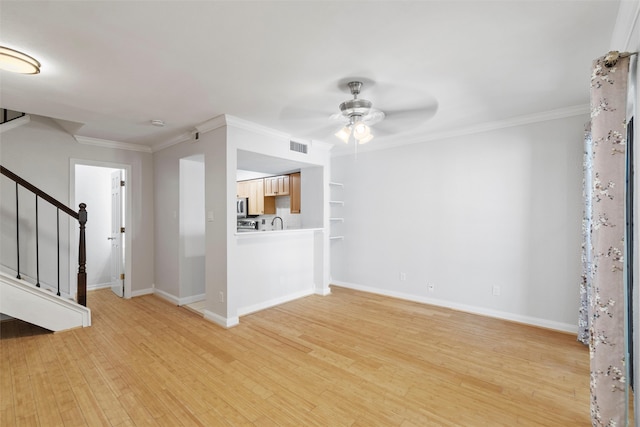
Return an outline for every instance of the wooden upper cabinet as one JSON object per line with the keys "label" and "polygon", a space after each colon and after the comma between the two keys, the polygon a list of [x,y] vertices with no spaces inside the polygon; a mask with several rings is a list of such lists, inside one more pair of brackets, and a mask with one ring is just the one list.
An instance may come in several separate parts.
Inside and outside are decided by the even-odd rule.
{"label": "wooden upper cabinet", "polygon": [[276,196],[282,196],[289,195],[291,198],[291,213],[300,213],[300,173],[289,175],[284,175],[258,179],[237,182],[237,197],[245,197],[249,199],[249,206],[248,215],[276,214],[276,206],[275,202]]}
{"label": "wooden upper cabinet", "polygon": [[289,175],[284,175],[280,176],[276,176],[272,177],[264,178],[265,188],[265,196],[281,196],[290,194],[290,179]]}
{"label": "wooden upper cabinet", "polygon": [[264,214],[264,187],[263,180],[260,179],[248,181],[249,185],[249,208],[248,215],[259,215]]}
{"label": "wooden upper cabinet", "polygon": [[290,211],[292,214],[301,212],[301,177],[300,173],[294,173],[289,176],[290,180]]}
{"label": "wooden upper cabinet", "polygon": [[240,198],[246,198],[250,197],[250,182],[248,181],[241,181],[237,182],[237,197]]}
{"label": "wooden upper cabinet", "polygon": [[265,197],[265,183],[264,179],[255,179],[253,180],[241,181],[237,182],[237,197],[245,197],[249,199],[248,211],[248,215],[276,214],[275,201],[275,197]]}

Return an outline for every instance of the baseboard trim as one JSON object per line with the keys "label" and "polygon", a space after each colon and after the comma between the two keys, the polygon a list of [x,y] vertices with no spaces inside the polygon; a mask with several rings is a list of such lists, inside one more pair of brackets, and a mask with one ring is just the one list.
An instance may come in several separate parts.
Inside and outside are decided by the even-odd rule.
{"label": "baseboard trim", "polygon": [[206,299],[206,295],[207,294],[203,293],[201,294],[195,295],[188,297],[178,298],[179,304],[180,306],[185,305],[204,300]]}
{"label": "baseboard trim", "polygon": [[331,294],[331,290],[329,286],[326,287],[317,289],[314,290],[314,294],[322,296],[326,296]]}
{"label": "baseboard trim", "polygon": [[159,297],[168,301],[175,305],[179,306],[180,304],[179,298],[165,291],[158,289],[153,289],[152,292],[155,295],[159,296]]}
{"label": "baseboard trim", "polygon": [[131,292],[131,296],[132,298],[135,297],[147,295],[154,294],[154,288],[145,288],[147,289],[136,290]]}
{"label": "baseboard trim", "polygon": [[313,289],[310,289],[302,291],[269,300],[261,303],[248,306],[237,309],[238,316],[242,316],[266,309],[288,302],[304,297],[311,295],[315,293]]}
{"label": "baseboard trim", "polygon": [[423,297],[414,295],[391,291],[335,280],[331,282],[336,286],[360,291],[382,295],[400,299],[442,307],[464,312],[515,322],[557,331],[568,333],[577,333],[577,325],[570,324],[543,319],[479,307],[461,304],[445,300]]}
{"label": "baseboard trim", "polygon": [[203,317],[207,320],[212,322],[227,329],[239,325],[239,317],[227,318],[219,315],[215,313],[208,310],[204,310]]}
{"label": "baseboard trim", "polygon": [[102,289],[111,288],[111,283],[100,283],[102,284],[88,285],[87,286],[87,291],[94,291]]}

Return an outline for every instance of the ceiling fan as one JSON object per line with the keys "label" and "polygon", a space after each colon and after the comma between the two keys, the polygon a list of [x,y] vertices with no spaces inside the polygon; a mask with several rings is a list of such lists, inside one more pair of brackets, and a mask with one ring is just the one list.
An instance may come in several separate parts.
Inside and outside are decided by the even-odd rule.
{"label": "ceiling fan", "polygon": [[[340,80],[329,88],[302,96],[297,100],[283,109],[280,117],[288,123],[290,132],[311,138],[323,139],[329,136],[334,137],[347,144],[352,141],[356,142],[355,146],[367,143],[374,138],[398,137],[409,132],[414,128],[422,125],[435,115],[438,108],[438,102],[434,97],[414,85],[400,85],[383,82],[377,82],[367,78],[353,77]],[[338,104],[337,113],[335,107],[340,98],[344,99],[344,92],[350,93],[353,97]],[[359,97],[365,90],[368,98],[373,99],[380,109],[373,106],[373,101]],[[339,89],[339,95],[334,89]]]}
{"label": "ceiling fan", "polygon": [[351,81],[346,84],[354,98],[343,102],[339,105],[340,113],[333,114],[330,118],[333,119],[343,121],[345,125],[334,135],[344,142],[348,144],[352,136],[359,144],[364,144],[372,140],[374,135],[372,134],[370,126],[382,121],[385,117],[385,113],[372,107],[372,102],[365,99],[358,99],[363,83],[359,81]]}

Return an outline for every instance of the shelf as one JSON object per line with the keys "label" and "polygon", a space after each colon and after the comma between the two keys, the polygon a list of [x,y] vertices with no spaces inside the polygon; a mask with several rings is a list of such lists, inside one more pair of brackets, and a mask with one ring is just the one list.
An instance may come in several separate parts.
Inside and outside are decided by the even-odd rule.
{"label": "shelf", "polygon": [[344,236],[330,236],[329,239],[332,240],[343,240],[344,238]]}
{"label": "shelf", "polygon": [[342,183],[334,182],[329,182],[330,187],[331,186],[342,187],[344,186]]}
{"label": "shelf", "polygon": [[329,221],[344,222],[344,218],[343,218],[333,217],[335,218],[328,218],[331,220]]}
{"label": "shelf", "polygon": [[328,202],[331,204],[340,205],[344,205],[344,202],[342,201],[336,201],[332,200]]}

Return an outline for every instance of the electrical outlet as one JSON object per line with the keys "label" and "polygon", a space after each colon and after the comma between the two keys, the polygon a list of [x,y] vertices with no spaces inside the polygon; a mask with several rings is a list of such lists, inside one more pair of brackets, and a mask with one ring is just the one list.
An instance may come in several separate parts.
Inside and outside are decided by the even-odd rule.
{"label": "electrical outlet", "polygon": [[402,281],[406,281],[406,273],[402,272],[400,274],[400,280]]}
{"label": "electrical outlet", "polygon": [[221,290],[219,293],[219,300],[220,302],[224,302],[224,294]]}
{"label": "electrical outlet", "polygon": [[500,286],[496,285],[493,285],[492,290],[492,294],[493,296],[497,296],[501,295],[501,290]]}
{"label": "electrical outlet", "polygon": [[427,288],[430,293],[434,292],[435,290],[435,286],[432,284],[428,284]]}

